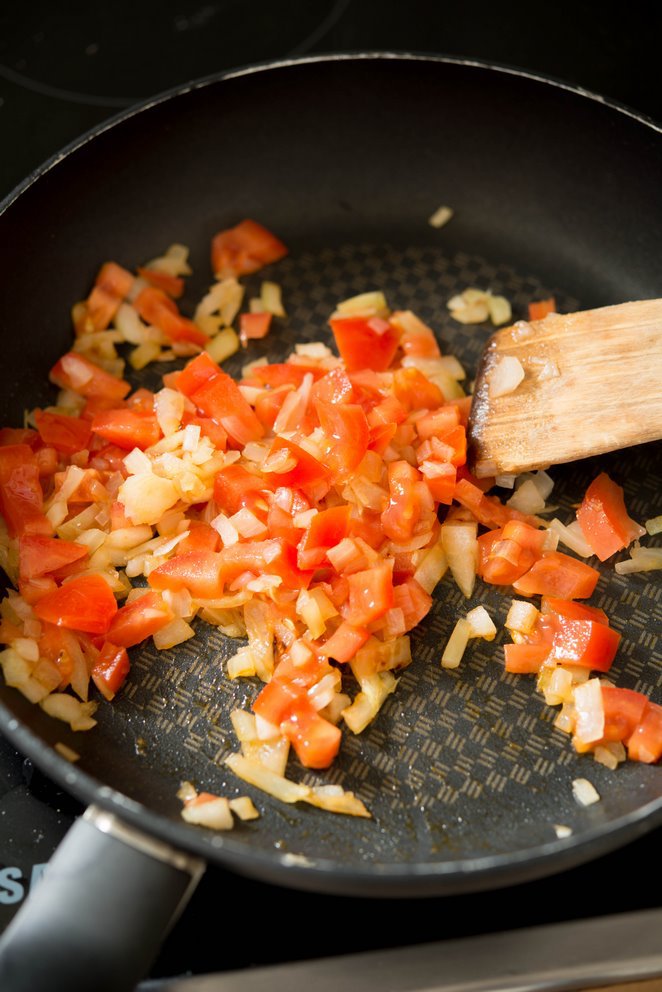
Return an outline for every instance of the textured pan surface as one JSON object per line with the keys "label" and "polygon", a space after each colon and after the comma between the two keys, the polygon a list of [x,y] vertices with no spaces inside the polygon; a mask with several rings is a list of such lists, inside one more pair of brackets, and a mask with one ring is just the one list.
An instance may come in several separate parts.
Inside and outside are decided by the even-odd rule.
{"label": "textured pan surface", "polygon": [[[47,399],[46,371],[69,342],[68,308],[84,294],[100,262],[110,257],[131,268],[177,240],[190,245],[195,273],[187,298],[191,304],[210,282],[207,247],[213,231],[251,215],[269,226],[291,246],[291,255],[269,271],[282,285],[288,317],[265,342],[254,344],[230,369],[267,352],[271,361],[285,357],[296,341],[327,339],[326,321],[337,300],[369,288],[383,288],[392,307],[413,309],[436,329],[443,351],[458,354],[471,378],[491,327],[463,327],[450,319],[445,302],[455,292],[474,285],[507,295],[518,318],[530,299],[553,293],[564,311],[658,294],[662,209],[655,195],[662,155],[660,133],[616,109],[537,80],[480,67],[441,61],[378,58],[305,63],[241,75],[177,94],[85,142],[26,189],[0,218],[10,296],[2,302],[2,423],[19,423],[22,409]],[[99,726],[90,734],[73,736],[3,686],[2,727],[33,759],[81,797],[108,805],[170,840],[260,877],[300,886],[358,893],[407,894],[475,889],[545,874],[609,850],[662,821],[662,769],[630,764],[613,773],[574,753],[528,678],[503,673],[500,635],[493,644],[473,643],[457,673],[439,670],[440,652],[459,613],[483,601],[498,625],[510,601],[497,590],[480,587],[467,603],[448,577],[440,585],[433,610],[414,637],[415,659],[372,727],[358,738],[348,733],[337,765],[311,780],[336,782],[359,793],[374,814],[369,822],[279,805],[237,781],[222,765],[224,755],[237,748],[227,714],[238,705],[248,705],[256,686],[225,679],[222,662],[237,646],[200,622],[197,637],[176,651],[136,650],[130,683],[115,704],[99,708]],[[655,573],[623,579],[606,564],[593,602],[605,608],[624,638],[614,672],[619,683],[659,696],[662,681],[661,596]],[[662,459],[659,445],[643,445],[623,454],[553,470],[556,500],[567,514],[598,470],[605,469],[624,485],[631,514],[641,520],[661,512]],[[264,815],[224,836],[194,830],[181,823],[176,790],[184,777],[206,790],[232,795],[251,792]],[[590,778],[603,800],[584,810],[572,800],[571,781],[578,776]],[[448,228],[433,230],[426,219],[443,202],[457,211]],[[64,740],[82,755],[77,766],[68,766],[47,745]],[[572,827],[570,839],[557,841],[554,824]]]}

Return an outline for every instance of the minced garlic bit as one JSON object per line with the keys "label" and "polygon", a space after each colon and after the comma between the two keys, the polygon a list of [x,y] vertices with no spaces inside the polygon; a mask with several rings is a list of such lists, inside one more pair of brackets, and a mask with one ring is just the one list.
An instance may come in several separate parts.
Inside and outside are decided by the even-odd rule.
{"label": "minced garlic bit", "polygon": [[512,318],[512,309],[510,303],[505,297],[475,288],[469,288],[452,297],[447,304],[453,318],[464,324],[481,323],[490,319],[494,326],[498,326],[508,323]]}
{"label": "minced garlic bit", "polygon": [[432,227],[439,229],[447,224],[452,219],[454,212],[451,208],[445,205],[442,205],[429,217],[428,222]]}
{"label": "minced garlic bit", "polygon": [[584,806],[588,806],[596,803],[600,801],[600,796],[594,786],[586,778],[578,778],[572,781],[572,787],[573,795],[578,804]]}

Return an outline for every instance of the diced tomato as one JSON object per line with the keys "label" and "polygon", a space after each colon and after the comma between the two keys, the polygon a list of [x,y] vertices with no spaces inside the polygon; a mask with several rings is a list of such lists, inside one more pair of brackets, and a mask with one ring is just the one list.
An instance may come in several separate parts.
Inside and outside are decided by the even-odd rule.
{"label": "diced tomato", "polygon": [[347,577],[349,589],[348,612],[346,619],[355,627],[364,627],[383,616],[393,605],[394,596],[391,565],[386,561],[369,569],[356,572]]}
{"label": "diced tomato", "polygon": [[649,704],[648,698],[642,693],[623,688],[607,686],[602,686],[601,690],[605,723],[603,740],[607,742],[612,741],[624,741],[629,739],[642,719]]}
{"label": "diced tomato", "polygon": [[344,367],[338,366],[325,374],[314,383],[311,392],[311,396],[314,402],[318,400],[328,404],[337,404],[352,403],[354,399],[354,390],[350,379]]}
{"label": "diced tomato", "polygon": [[52,535],[53,529],[43,510],[43,492],[40,480],[39,468],[35,454],[27,444],[0,446],[0,509],[7,523],[10,536],[29,534]]}
{"label": "diced tomato", "polygon": [[60,587],[40,599],[34,608],[36,616],[40,619],[56,625],[93,634],[106,634],[113,618],[118,610],[117,603],[108,583],[101,575],[94,573],[71,579]]}
{"label": "diced tomato", "polygon": [[264,435],[263,427],[252,408],[242,394],[237,384],[227,373],[220,369],[216,375],[209,378],[189,395],[200,412],[218,422],[232,439],[239,444],[244,445],[250,441],[258,440]]}
{"label": "diced tomato", "polygon": [[158,442],[162,435],[161,429],[155,415],[137,413],[130,409],[116,409],[98,413],[94,416],[91,426],[93,432],[110,443],[126,450],[131,450],[136,447],[145,450]]}
{"label": "diced tomato", "polygon": [[281,472],[271,472],[267,474],[272,486],[280,486],[302,488],[327,480],[329,474],[327,468],[311,454],[293,441],[278,435],[274,440],[268,458],[274,455],[279,451],[283,450],[287,451],[296,464],[291,468]]}
{"label": "diced tomato", "polygon": [[430,493],[434,500],[445,505],[451,505],[454,495],[457,477],[457,470],[455,466],[451,464],[438,464],[435,475],[424,475],[423,479]]}
{"label": "diced tomato", "polygon": [[260,339],[265,337],[268,333],[270,329],[272,317],[271,313],[267,311],[261,311],[259,312],[247,312],[241,313],[239,318],[240,336],[240,340],[245,343],[248,339]]}
{"label": "diced tomato", "polygon": [[208,337],[194,322],[182,315],[173,299],[167,295],[164,291],[153,286],[146,286],[138,295],[133,302],[135,308],[139,314],[148,324],[152,324],[159,328],[171,342],[188,341],[203,347],[208,343]]}
{"label": "diced tomato", "polygon": [[76,352],[68,352],[54,365],[49,374],[50,380],[61,388],[72,390],[82,396],[111,405],[116,405],[127,396],[131,388],[129,383],[113,375],[96,365],[84,356]]}
{"label": "diced tomato", "polygon": [[[553,639],[551,655],[560,663],[575,665],[606,673],[610,669],[622,636],[617,631],[603,623],[585,619],[577,619],[559,615],[550,615],[553,619]],[[540,617],[540,624],[545,625],[546,617]]]}
{"label": "diced tomato", "polygon": [[140,276],[151,285],[159,289],[174,299],[179,299],[183,294],[185,286],[183,278],[149,267],[138,267],[137,271]]}
{"label": "diced tomato", "polygon": [[549,655],[549,645],[545,644],[511,643],[506,643],[504,647],[506,672],[520,674],[529,674],[538,672]]}
{"label": "diced tomato", "polygon": [[541,558],[520,578],[513,583],[513,588],[523,596],[544,595],[563,599],[586,598],[591,596],[595,589],[600,575],[598,571],[585,563],[560,552],[549,552]]}
{"label": "diced tomato", "polygon": [[258,501],[264,502],[265,494],[270,490],[270,484],[263,478],[255,475],[239,464],[233,463],[222,468],[214,478],[214,499],[218,509],[229,515],[233,515],[244,506],[253,509]]}
{"label": "diced tomato", "polygon": [[528,306],[528,313],[530,321],[540,320],[550,313],[556,312],[556,304],[554,296],[542,300],[530,302]]}
{"label": "diced tomato", "polygon": [[393,606],[402,610],[404,617],[405,631],[411,630],[419,624],[429,612],[432,606],[432,598],[413,577],[409,576],[402,582],[394,586],[393,593]]}
{"label": "diced tomato", "polygon": [[401,331],[400,346],[406,356],[411,356],[429,358],[439,357],[441,353],[433,331],[414,314],[410,311],[403,312],[397,311],[391,314],[389,321]]}
{"label": "diced tomato", "polygon": [[57,590],[58,586],[54,577],[50,576],[42,576],[29,579],[23,579],[19,578],[19,582],[18,586],[21,597],[29,604],[34,606],[37,602],[45,596]]}
{"label": "diced tomato", "polygon": [[298,388],[302,383],[306,374],[311,374],[315,380],[325,375],[325,370],[317,365],[310,365],[298,362],[284,362],[255,366],[251,371],[250,381],[259,386],[275,388],[286,385],[292,385]]}
{"label": "diced tomato", "polygon": [[158,592],[146,591],[143,595],[134,599],[120,608],[112,619],[107,634],[107,638],[113,645],[128,648],[138,644],[162,628],[171,621],[173,616],[172,612]]}
{"label": "diced tomato", "polygon": [[382,372],[389,368],[398,348],[400,333],[392,324],[377,317],[368,318],[360,317],[331,318],[330,323],[338,350],[348,372],[366,369]]}
{"label": "diced tomato", "polygon": [[254,405],[255,414],[267,433],[272,431],[276,420],[286,398],[290,391],[286,386],[285,388],[265,389],[256,399]]}
{"label": "diced tomato", "polygon": [[176,387],[179,391],[190,397],[196,390],[221,373],[221,368],[211,357],[207,352],[204,351],[188,362],[182,370],[177,374]]}
{"label": "diced tomato", "polygon": [[631,735],[626,742],[627,751],[630,759],[650,764],[655,763],[662,757],[662,706],[649,702],[640,721]]}
{"label": "diced tomato", "polygon": [[151,571],[148,578],[149,585],[154,589],[161,591],[169,589],[175,591],[186,589],[196,598],[219,598],[223,593],[223,581],[222,577],[223,561],[220,553],[203,550],[199,551],[190,551],[175,555]]}
{"label": "diced tomato", "polygon": [[506,506],[495,496],[486,496],[479,487],[463,475],[458,480],[455,491],[455,499],[463,506],[470,510],[479,523],[490,528],[502,527],[510,520],[519,520],[528,523],[535,528],[539,522],[536,517],[522,513],[516,509]]}
{"label": "diced tomato", "polygon": [[334,760],[339,750],[342,737],[340,729],[319,715],[310,704],[306,703],[299,706],[288,719],[281,723],[281,730],[290,741],[300,761],[305,767],[317,769],[327,768]]}
{"label": "diced tomato", "polygon": [[362,626],[357,626],[344,620],[319,649],[321,654],[340,663],[345,663],[350,661],[361,647],[366,643],[370,636],[369,630]]}
{"label": "diced tomato", "polygon": [[309,569],[321,564],[324,560],[328,549],[335,546],[346,536],[348,531],[350,510],[349,505],[343,505],[320,511],[313,517],[298,546],[298,565],[304,569]]}
{"label": "diced tomato", "polygon": [[260,691],[252,705],[253,712],[274,725],[279,726],[290,715],[293,710],[305,697],[306,691],[305,687],[274,677]]}
{"label": "diced tomato", "polygon": [[203,521],[191,520],[189,523],[189,534],[177,545],[178,553],[201,550],[212,551],[219,551],[221,546],[221,541],[219,533],[209,524]]}
{"label": "diced tomato", "polygon": [[35,414],[35,421],[41,438],[45,445],[49,445],[64,454],[73,454],[88,447],[91,434],[91,430],[89,421],[79,418],[37,410]]}
{"label": "diced tomato", "polygon": [[444,398],[442,391],[437,386],[415,367],[396,368],[393,377],[393,387],[395,395],[407,410],[435,410],[443,404]]}
{"label": "diced tomato", "polygon": [[82,319],[77,325],[77,332],[100,331],[106,329],[115,315],[120,305],[129,292],[133,284],[134,278],[132,274],[114,262],[107,262],[102,266],[97,275],[94,286],[85,303],[82,312]]}
{"label": "diced tomato", "polygon": [[130,670],[130,664],[127,652],[125,647],[117,646],[106,639],[91,670],[91,676],[94,683],[106,700],[112,700],[125,682]]}
{"label": "diced tomato", "polygon": [[267,265],[280,260],[289,252],[286,246],[264,226],[247,218],[234,227],[220,231],[213,237],[211,248],[211,261],[212,269],[217,278],[248,275]]}
{"label": "diced tomato", "polygon": [[315,405],[321,427],[326,436],[332,443],[326,459],[327,462],[334,472],[350,472],[358,467],[367,451],[370,435],[367,419],[362,407],[358,404],[344,403],[338,405],[317,399]]}
{"label": "diced tomato", "polygon": [[458,408],[454,405],[445,405],[417,419],[415,423],[417,434],[422,441],[432,437],[442,438],[460,424]]}
{"label": "diced tomato", "polygon": [[34,448],[35,442],[37,442],[39,437],[38,432],[28,428],[0,428],[0,446],[11,446],[21,444],[27,445]]}
{"label": "diced tomato", "polygon": [[609,626],[609,619],[606,613],[600,608],[571,600],[566,600],[547,596],[543,596],[541,600],[541,611],[543,614],[550,613],[555,613],[573,619],[592,620]]}
{"label": "diced tomato", "polygon": [[603,472],[589,485],[577,514],[577,519],[584,535],[591,548],[602,562],[618,551],[628,546],[631,542],[645,533],[645,529],[630,518],[625,506],[623,489]]}
{"label": "diced tomato", "polygon": [[22,579],[32,579],[55,572],[65,566],[82,559],[88,556],[88,548],[84,545],[48,536],[37,534],[24,534],[19,539],[19,573]]}
{"label": "diced tomato", "polygon": [[397,543],[404,543],[411,539],[423,512],[423,505],[421,495],[423,486],[421,475],[416,468],[403,460],[390,463],[388,467],[389,491],[389,502],[381,517],[382,528],[387,537]]}

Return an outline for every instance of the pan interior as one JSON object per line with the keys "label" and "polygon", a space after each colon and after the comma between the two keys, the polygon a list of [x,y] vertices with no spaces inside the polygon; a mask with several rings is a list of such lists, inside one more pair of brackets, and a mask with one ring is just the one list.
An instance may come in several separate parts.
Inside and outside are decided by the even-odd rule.
{"label": "pan interior", "polygon": [[[640,237],[629,269],[623,267],[621,242],[600,237],[611,187],[635,155],[636,124],[608,109],[540,83],[446,63],[323,63],[272,70],[270,94],[258,96],[260,75],[222,82],[175,98],[103,134],[39,180],[0,217],[0,230],[18,242],[12,277],[23,306],[10,301],[2,328],[17,371],[6,382],[2,423],[17,423],[19,407],[46,402],[45,370],[68,345],[68,307],[84,294],[97,264],[110,257],[132,268],[175,240],[191,244],[195,274],[182,309],[193,304],[210,281],[206,248],[212,231],[249,215],[270,225],[292,247],[288,258],[248,282],[248,296],[263,276],[280,282],[288,315],[270,336],[226,363],[231,373],[255,358],[284,359],[298,341],[330,340],[327,321],[337,301],[369,289],[383,289],[392,308],[412,310],[436,330],[443,352],[458,355],[471,379],[491,327],[461,325],[451,319],[446,304],[451,295],[473,285],[508,297],[515,318],[526,317],[528,301],[554,295],[560,311],[656,294],[653,267]],[[481,584],[468,602],[447,575],[437,589],[433,610],[412,637],[414,660],[373,724],[358,738],[346,732],[340,758],[329,772],[304,774],[293,762],[290,776],[313,783],[334,783],[356,792],[371,810],[372,820],[357,820],[277,803],[234,778],[222,761],[237,746],[228,716],[233,708],[249,706],[258,686],[249,680],[228,681],[223,664],[239,645],[198,621],[196,638],[174,650],[135,649],[130,681],[116,702],[99,707],[99,726],[87,734],[72,734],[2,687],[3,706],[48,745],[62,740],[81,755],[71,770],[49,757],[48,768],[87,799],[115,802],[108,788],[142,805],[156,829],[176,842],[251,871],[250,860],[372,877],[402,873],[466,873],[468,866],[539,858],[538,873],[552,869],[558,826],[571,828],[569,847],[638,822],[647,810],[655,821],[662,791],[661,770],[628,763],[614,772],[574,753],[568,737],[553,727],[554,712],[536,694],[533,679],[504,673],[501,646],[509,596]],[[618,685],[660,693],[660,589],[649,575],[622,578],[607,563],[592,603],[603,607],[624,639],[613,673]],[[550,470],[559,517],[567,521],[589,482],[603,469],[624,486],[629,513],[639,521],[661,513],[662,467],[658,444]],[[599,195],[564,156],[570,141],[552,154],[567,165],[557,180],[536,139],[525,152],[502,134],[506,124],[521,140],[534,105],[560,141],[563,109],[594,121],[594,143],[607,143],[615,119],[624,124],[624,146]],[[183,779],[221,796],[252,795],[262,815],[223,837],[184,826],[176,793]],[[473,641],[458,671],[440,670],[440,653],[459,614],[483,602],[500,631],[494,642]],[[594,807],[580,808],[572,797],[572,780],[588,777],[602,798]],[[45,208],[50,242],[26,265],[31,230]],[[44,264],[48,312],[29,294],[31,270]],[[433,230],[426,219],[443,202],[460,208],[446,229]],[[240,150],[259,122],[258,150],[270,149],[260,169]],[[480,145],[458,125],[481,109],[487,118]],[[547,181],[551,201],[566,193],[567,214],[560,218],[539,202]],[[9,328],[29,322],[37,336],[20,347],[6,336]],[[573,148],[589,169],[595,157],[579,130]],[[227,170],[215,119],[232,131]],[[504,154],[525,156],[528,168],[504,166]],[[148,369],[141,382],[153,386],[167,366]],[[359,102],[352,114],[338,99],[338,88]],[[646,163],[653,154],[647,131],[639,126]],[[399,95],[385,111],[379,87]],[[508,113],[499,128],[486,111]],[[42,744],[33,744],[34,759],[43,763]],[[530,179],[518,193],[515,173]],[[293,104],[299,110],[299,128],[291,122]],[[535,228],[540,217],[548,219],[548,230]],[[328,111],[323,126],[316,103]],[[133,155],[134,170],[119,165]]]}

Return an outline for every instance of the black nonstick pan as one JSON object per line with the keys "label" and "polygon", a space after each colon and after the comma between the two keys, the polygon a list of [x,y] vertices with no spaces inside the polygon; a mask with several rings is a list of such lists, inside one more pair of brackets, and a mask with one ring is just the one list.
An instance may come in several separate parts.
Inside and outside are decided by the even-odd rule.
{"label": "black nonstick pan", "polygon": [[[516,317],[524,317],[529,300],[555,295],[560,311],[660,296],[662,135],[657,125],[594,96],[518,72],[458,60],[380,54],[319,58],[247,69],[178,89],[97,129],[39,170],[5,204],[0,219],[2,265],[0,421],[20,426],[24,410],[49,400],[48,369],[70,344],[70,306],[86,294],[100,264],[109,258],[134,268],[177,240],[190,246],[194,275],[186,299],[192,305],[210,282],[208,244],[215,231],[251,216],[278,234],[291,252],[269,272],[282,286],[289,318],[279,331],[228,363],[230,372],[260,355],[281,361],[296,341],[328,338],[326,322],[338,299],[380,287],[393,307],[411,309],[437,330],[443,351],[457,354],[471,377],[490,329],[484,325],[464,327],[451,319],[445,303],[455,292],[474,285],[509,297]],[[95,989],[126,988],[144,972],[171,916],[207,859],[268,882],[345,895],[403,897],[477,891],[541,877],[606,853],[662,823],[662,769],[632,762],[612,771],[574,752],[529,679],[503,673],[501,635],[492,644],[475,643],[457,672],[439,669],[440,652],[460,612],[482,601],[502,623],[509,599],[497,590],[479,588],[468,605],[448,576],[438,588],[434,609],[414,636],[415,659],[374,724],[360,736],[348,738],[333,771],[312,776],[356,791],[373,813],[370,820],[337,816],[310,808],[284,807],[234,778],[221,759],[237,747],[227,714],[253,697],[252,684],[227,681],[222,663],[237,647],[200,622],[196,638],[171,652],[135,649],[129,683],[113,704],[101,705],[95,730],[74,735],[5,685],[0,690],[0,730],[40,768],[92,807],[70,834],[41,884],[0,945],[2,988],[85,988],[92,967]],[[621,577],[606,563],[593,603],[603,605],[624,639],[613,671],[618,683],[662,699],[661,598],[657,573]],[[560,514],[567,513],[602,469],[624,486],[630,514],[641,521],[662,513],[662,458],[658,444],[552,470]],[[262,816],[225,834],[192,827],[181,821],[177,789],[185,778],[205,790],[229,796],[251,793]],[[572,781],[588,777],[602,798],[583,808],[573,798]],[[451,222],[439,230],[427,221],[442,203],[455,211]],[[71,746],[81,758],[72,765],[54,750],[57,741]]]}

